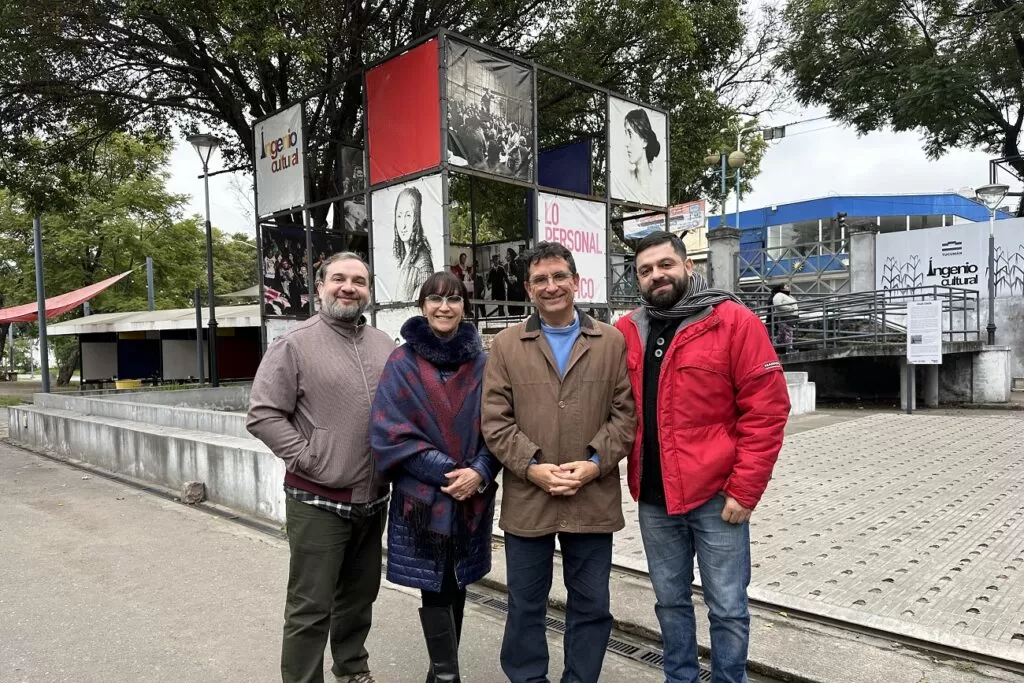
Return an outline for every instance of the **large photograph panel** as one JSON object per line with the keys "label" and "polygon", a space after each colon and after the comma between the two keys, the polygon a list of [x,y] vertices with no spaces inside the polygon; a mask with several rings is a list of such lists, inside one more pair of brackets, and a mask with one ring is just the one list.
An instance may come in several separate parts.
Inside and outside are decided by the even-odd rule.
{"label": "large photograph panel", "polygon": [[667,118],[663,113],[609,96],[609,131],[610,153],[609,165],[611,198],[664,207],[667,203]]}
{"label": "large photograph panel", "polygon": [[448,159],[450,163],[504,176],[528,180],[532,179],[535,154],[533,147],[533,98],[532,71],[528,68],[496,57],[476,48],[449,41],[447,79],[449,116],[448,125]]}
{"label": "large photograph panel", "polygon": [[375,278],[375,298],[377,303],[415,302],[421,285],[434,271],[445,269],[444,232],[442,205],[442,183],[440,175],[434,175],[386,188],[371,194],[373,217],[373,263]]}
{"label": "large photograph panel", "polygon": [[308,312],[308,299],[311,276],[307,258],[305,231],[302,227],[286,228],[262,227],[262,251],[263,255],[262,274],[264,289],[264,299],[263,303],[265,316],[305,316]]}

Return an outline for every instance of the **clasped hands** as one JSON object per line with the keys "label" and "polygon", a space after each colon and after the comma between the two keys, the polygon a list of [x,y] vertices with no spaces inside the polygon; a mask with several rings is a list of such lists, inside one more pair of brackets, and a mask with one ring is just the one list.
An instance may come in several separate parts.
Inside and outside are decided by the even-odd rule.
{"label": "clasped hands", "polygon": [[447,486],[441,488],[442,492],[459,501],[463,501],[469,498],[477,492],[483,481],[482,476],[476,471],[470,468],[458,468],[445,474],[449,482]]}
{"label": "clasped hands", "polygon": [[599,476],[600,472],[599,466],[589,460],[566,463],[561,465],[545,464],[531,464],[527,470],[527,479],[552,496],[572,496],[582,487]]}

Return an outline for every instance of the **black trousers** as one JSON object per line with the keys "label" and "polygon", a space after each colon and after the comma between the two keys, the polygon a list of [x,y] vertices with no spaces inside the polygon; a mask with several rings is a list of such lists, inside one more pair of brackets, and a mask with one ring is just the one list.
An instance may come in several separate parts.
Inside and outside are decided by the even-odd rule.
{"label": "black trousers", "polygon": [[421,591],[423,607],[450,607],[454,618],[457,639],[461,639],[461,634],[466,598],[466,588],[459,588],[455,572],[453,559],[450,555],[444,567],[444,574],[440,590],[436,592],[428,591]]}

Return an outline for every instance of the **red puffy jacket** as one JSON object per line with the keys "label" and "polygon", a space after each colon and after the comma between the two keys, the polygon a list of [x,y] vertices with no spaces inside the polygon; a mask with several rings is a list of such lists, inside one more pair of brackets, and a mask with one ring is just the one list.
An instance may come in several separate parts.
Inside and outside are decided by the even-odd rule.
{"label": "red puffy jacket", "polygon": [[[750,510],[756,506],[766,488],[783,442],[784,430],[791,407],[784,373],[762,321],[744,306],[728,300],[714,307],[709,315],[678,329],[668,349],[660,372],[657,405],[662,474],[668,514],[681,514],[698,507],[722,490]],[[647,313],[641,308],[620,319],[615,325],[624,334],[627,346],[627,363],[638,415],[638,432],[628,463],[628,482],[633,499],[639,498],[643,437],[643,386],[644,336],[649,329]]]}

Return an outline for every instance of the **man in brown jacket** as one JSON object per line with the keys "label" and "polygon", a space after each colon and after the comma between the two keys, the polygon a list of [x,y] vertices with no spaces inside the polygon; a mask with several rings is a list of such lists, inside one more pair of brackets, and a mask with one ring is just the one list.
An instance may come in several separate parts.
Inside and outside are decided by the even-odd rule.
{"label": "man in brown jacket", "polygon": [[363,313],[369,303],[371,276],[367,265],[357,254],[342,252],[325,259],[316,274],[320,312],[276,340],[266,352],[253,382],[247,428],[285,462],[287,532],[291,552],[281,664],[284,683],[323,683],[324,650],[329,636],[334,675],[340,683],[373,683],[365,643],[372,621],[372,606],[380,587],[382,536],[388,498],[388,485],[379,479],[369,445],[370,411],[379,377],[395,345],[388,335],[366,324]]}
{"label": "man in brown jacket", "polygon": [[624,528],[618,464],[631,450],[637,423],[625,358],[625,343],[620,332],[574,308],[574,296],[580,281],[571,252],[559,243],[541,242],[527,260],[527,292],[539,311],[518,326],[504,330],[494,339],[485,372],[481,422],[487,445],[504,466],[500,527],[504,530],[509,598],[509,611],[501,654],[501,667],[512,683],[545,683],[547,679],[546,606],[552,580],[553,556],[557,534],[562,554],[567,600],[563,683],[597,683],[612,625],[609,590],[613,532]]}

